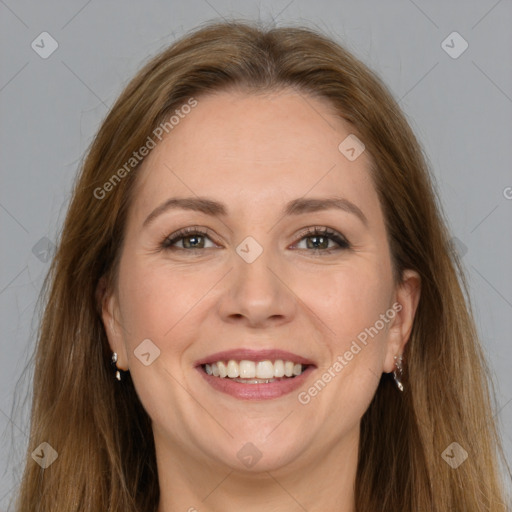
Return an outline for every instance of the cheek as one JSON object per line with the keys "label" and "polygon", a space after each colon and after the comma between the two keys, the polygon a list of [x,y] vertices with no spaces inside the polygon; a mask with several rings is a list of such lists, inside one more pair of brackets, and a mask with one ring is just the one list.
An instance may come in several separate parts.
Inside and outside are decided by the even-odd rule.
{"label": "cheek", "polygon": [[[130,371],[138,395],[146,411],[157,424],[180,425],[185,423],[182,409],[172,406],[178,403],[185,404],[190,403],[189,396],[182,386],[175,382],[184,382],[180,364],[181,356],[192,338],[187,330],[194,321],[194,306],[206,291],[193,286],[194,281],[200,282],[196,275],[186,279],[178,272],[172,272],[166,267],[141,262],[126,261],[121,282],[121,307],[125,325],[125,339],[129,360]],[[151,340],[160,351],[154,359],[153,347],[149,345],[150,358],[154,361],[147,365],[136,357],[136,352],[142,341],[147,339]]]}
{"label": "cheek", "polygon": [[199,290],[193,284],[195,278],[183,279],[179,272],[171,272],[168,267],[132,262],[127,261],[122,279],[121,296],[121,308],[127,336],[126,340],[132,349],[144,339],[148,338],[154,341],[162,350],[165,344],[182,325],[181,321],[197,302]]}
{"label": "cheek", "polygon": [[307,282],[304,277],[298,278],[302,288],[299,297],[304,297],[304,301],[321,320],[327,337],[335,345],[338,351],[342,349],[353,340],[362,332],[374,325],[379,319],[381,314],[385,314],[389,306],[389,298],[391,290],[389,277],[377,266],[370,266],[358,268],[352,266],[323,273],[318,273]]}
{"label": "cheek", "polygon": [[[391,287],[391,280],[378,265],[359,267],[354,266],[315,278],[315,286],[308,286],[310,291],[306,296],[304,287],[300,295],[310,297],[303,302],[321,319],[322,333],[322,342],[329,355],[318,372],[317,379],[300,395],[300,403],[315,409],[315,413],[325,423],[325,428],[338,437],[350,429],[362,416],[370,404],[379,383],[386,346],[387,323],[381,320],[388,310]],[[388,323],[392,317],[387,317]]]}
{"label": "cheek", "polygon": [[180,268],[170,265],[163,260],[151,262],[141,256],[140,261],[127,261],[124,270],[124,278],[121,290],[121,308],[126,327],[125,341],[133,359],[133,352],[142,341],[148,338],[154,342],[160,350],[162,356],[160,363],[175,372],[181,373],[180,362],[185,351],[198,338],[198,327],[205,321],[205,316],[214,306],[215,287],[219,285],[219,281],[225,273],[225,269],[207,269],[203,266],[201,271],[191,266]]}

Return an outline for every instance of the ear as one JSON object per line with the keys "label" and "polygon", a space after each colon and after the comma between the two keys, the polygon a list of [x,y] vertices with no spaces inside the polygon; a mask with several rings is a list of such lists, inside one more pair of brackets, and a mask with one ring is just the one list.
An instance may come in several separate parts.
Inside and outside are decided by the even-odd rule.
{"label": "ear", "polygon": [[395,298],[392,308],[396,311],[396,315],[393,320],[388,330],[387,351],[383,369],[384,372],[389,373],[395,369],[395,363],[394,356],[402,354],[409,339],[412,329],[414,319],[421,292],[421,279],[418,273],[412,269],[408,269],[403,272],[402,281],[398,286],[394,294]]}
{"label": "ear", "polygon": [[102,276],[99,281],[96,290],[96,299],[101,311],[101,315],[108,340],[112,352],[116,352],[118,355],[117,367],[125,372],[128,368],[128,359],[124,340],[122,335],[123,331],[121,327],[117,295],[108,285],[106,276]]}

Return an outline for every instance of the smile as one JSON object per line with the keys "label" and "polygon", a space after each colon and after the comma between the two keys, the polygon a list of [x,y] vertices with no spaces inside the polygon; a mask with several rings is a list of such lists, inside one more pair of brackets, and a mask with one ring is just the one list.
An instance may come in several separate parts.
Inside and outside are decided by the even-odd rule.
{"label": "smile", "polygon": [[[292,392],[303,384],[307,377],[316,366],[310,361],[290,353],[279,351],[249,351],[243,350],[220,353],[198,363],[197,368],[207,383],[215,389],[239,399],[250,400],[264,400],[276,398]],[[236,357],[240,352],[244,354]]]}
{"label": "smile", "polygon": [[274,361],[266,360],[258,362],[247,360],[236,361],[232,359],[226,362],[222,360],[212,364],[206,364],[202,365],[204,370],[207,374],[216,377],[233,379],[238,382],[250,384],[272,382],[276,379],[287,378],[293,378],[301,374],[306,369],[307,365],[303,365],[292,361],[284,361],[280,359]]}

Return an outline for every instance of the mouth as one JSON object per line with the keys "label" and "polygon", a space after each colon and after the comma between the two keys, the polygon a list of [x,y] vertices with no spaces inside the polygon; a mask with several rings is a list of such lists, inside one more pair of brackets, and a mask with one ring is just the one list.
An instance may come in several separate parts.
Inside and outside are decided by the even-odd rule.
{"label": "mouth", "polygon": [[310,361],[298,355],[282,351],[253,351],[243,350],[225,352],[214,354],[196,363],[196,368],[209,385],[215,389],[239,399],[252,400],[263,400],[277,398],[291,392],[301,386],[316,366]]}

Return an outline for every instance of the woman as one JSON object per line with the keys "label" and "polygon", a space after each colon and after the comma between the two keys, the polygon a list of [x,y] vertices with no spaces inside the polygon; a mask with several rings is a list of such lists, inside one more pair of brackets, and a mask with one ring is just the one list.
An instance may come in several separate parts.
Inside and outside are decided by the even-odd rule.
{"label": "woman", "polygon": [[18,500],[19,511],[144,511],[291,510],[359,512],[464,511],[505,511],[507,506],[499,471],[501,448],[492,417],[486,367],[471,314],[464,278],[456,255],[450,250],[449,237],[419,144],[391,95],[372,72],[336,43],[305,28],[264,29],[242,22],[211,23],[184,37],[147,64],[127,86],[102,125],[90,149],[73,192],[60,243],[47,280],[47,299],[37,350],[29,456]]}

